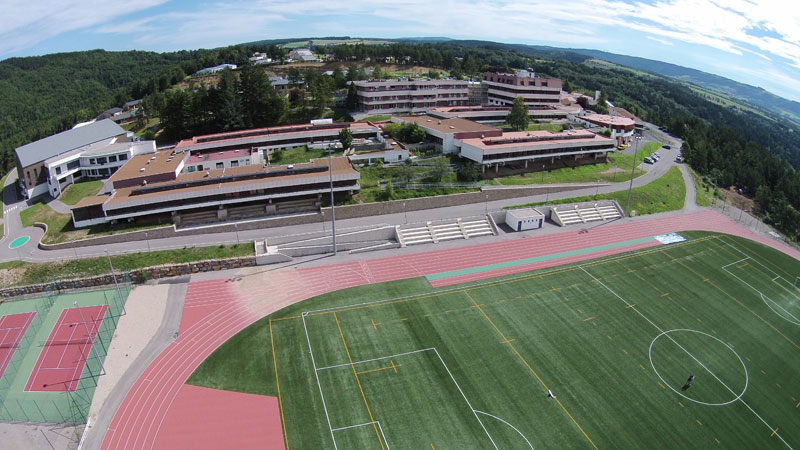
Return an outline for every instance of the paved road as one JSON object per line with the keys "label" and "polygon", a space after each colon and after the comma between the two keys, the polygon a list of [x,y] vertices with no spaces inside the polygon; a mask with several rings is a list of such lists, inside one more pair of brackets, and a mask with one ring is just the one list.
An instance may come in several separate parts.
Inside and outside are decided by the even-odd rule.
{"label": "paved road", "polygon": [[[250,242],[272,237],[319,231],[331,227],[326,222],[293,226],[290,231],[284,228],[272,228],[171,238],[129,242],[71,249],[45,251],[38,249],[36,244],[43,234],[41,229],[33,227],[23,228],[19,220],[19,211],[25,208],[25,202],[16,199],[13,183],[17,180],[13,172],[7,179],[4,191],[6,206],[6,235],[0,243],[0,262],[15,260],[39,262],[101,256],[105,255],[106,250],[110,254],[121,254],[207,245],[230,244],[240,242]],[[498,201],[403,213],[384,215],[337,221],[337,232],[350,228],[362,228],[366,226],[410,223],[480,216],[489,211],[495,211],[507,206],[619,191],[629,189],[629,173],[619,173],[620,179],[627,181],[614,182],[574,191],[540,195]],[[655,130],[646,135],[639,148],[646,142],[655,138],[673,144],[671,150],[661,150],[662,158],[655,164],[642,164],[645,174],[635,179],[633,183],[634,187],[645,185],[666,173],[674,164],[681,141]],[[13,239],[27,235],[32,239],[20,248],[10,249],[8,245]],[[632,154],[636,148],[630,147],[623,152]],[[639,155],[637,161],[647,155]]]}

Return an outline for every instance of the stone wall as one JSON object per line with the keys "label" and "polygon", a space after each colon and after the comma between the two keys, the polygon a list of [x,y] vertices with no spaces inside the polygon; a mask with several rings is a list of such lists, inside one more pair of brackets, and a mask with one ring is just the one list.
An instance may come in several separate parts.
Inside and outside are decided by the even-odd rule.
{"label": "stone wall", "polygon": [[[245,267],[256,266],[256,256],[242,257],[200,261],[180,264],[154,266],[130,272],[131,282],[140,283],[147,280],[186,275],[194,273],[216,271]],[[5,299],[19,297],[26,297],[45,292],[64,291],[93,287],[113,285],[114,281],[111,274],[92,277],[57,281],[50,283],[0,289],[0,299]]]}

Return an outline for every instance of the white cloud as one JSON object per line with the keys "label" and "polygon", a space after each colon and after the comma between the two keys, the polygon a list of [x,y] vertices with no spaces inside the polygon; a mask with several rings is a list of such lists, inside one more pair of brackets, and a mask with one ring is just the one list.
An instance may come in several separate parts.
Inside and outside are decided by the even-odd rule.
{"label": "white cloud", "polygon": [[31,47],[45,40],[69,31],[77,30],[107,22],[120,16],[161,4],[168,0],[139,0],[135,2],[123,2],[104,0],[4,0],[2,9],[4,17],[0,24],[0,55],[12,53]]}

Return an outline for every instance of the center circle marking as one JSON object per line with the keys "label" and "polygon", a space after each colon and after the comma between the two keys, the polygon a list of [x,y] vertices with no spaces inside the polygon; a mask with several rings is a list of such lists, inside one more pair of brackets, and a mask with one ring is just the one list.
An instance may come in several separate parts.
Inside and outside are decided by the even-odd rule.
{"label": "center circle marking", "polygon": [[[666,386],[674,392],[685,399],[702,405],[711,406],[725,406],[734,403],[743,397],[749,385],[749,377],[745,363],[735,350],[729,345],[720,339],[707,333],[701,331],[689,329],[673,329],[662,332],[654,338],[650,345],[649,352],[649,357],[651,366],[658,377],[662,382]],[[661,337],[676,332],[687,332],[700,334],[711,338],[717,341],[729,349],[739,360],[742,365],[745,375],[745,384],[743,390],[733,399],[729,401],[721,403],[715,403],[703,402],[689,397],[674,388],[668,383],[664,379],[657,370],[653,361],[653,347],[656,341]]]}

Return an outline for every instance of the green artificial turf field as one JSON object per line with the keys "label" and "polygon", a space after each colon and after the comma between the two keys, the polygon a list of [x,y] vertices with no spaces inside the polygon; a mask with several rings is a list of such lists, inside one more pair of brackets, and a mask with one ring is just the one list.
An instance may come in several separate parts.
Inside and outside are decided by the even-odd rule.
{"label": "green artificial turf field", "polygon": [[[681,232],[689,241],[551,269],[436,290],[422,278],[353,288],[328,294],[292,306],[259,321],[214,352],[188,380],[193,384],[279,396],[287,449],[335,448],[342,449],[405,449],[648,448],[693,449],[724,448],[761,449],[800,448],[800,289],[800,262],[750,241],[725,235]],[[681,389],[690,373],[696,377],[689,389]]]}

